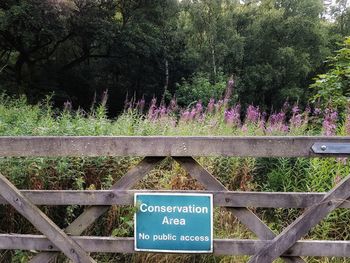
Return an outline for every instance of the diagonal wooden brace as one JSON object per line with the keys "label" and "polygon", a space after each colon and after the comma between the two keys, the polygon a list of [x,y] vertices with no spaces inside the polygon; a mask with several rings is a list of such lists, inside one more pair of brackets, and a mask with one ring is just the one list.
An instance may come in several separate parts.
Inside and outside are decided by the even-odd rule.
{"label": "diagonal wooden brace", "polygon": [[34,227],[42,233],[55,245],[69,258],[74,262],[79,263],[91,263],[95,262],[82,248],[61,229],[53,222],[37,207],[27,198],[21,194],[21,192],[4,176],[0,173],[0,193],[4,199],[5,199],[23,216],[30,222],[32,223]]}
{"label": "diagonal wooden brace", "polygon": [[[119,180],[109,189],[113,190],[126,190],[131,188],[159,163],[166,157],[145,157],[139,164],[130,170]],[[66,228],[64,231],[72,235],[81,235],[85,229],[86,229],[102,215],[108,210],[110,206],[92,206],[88,208]],[[55,252],[42,252],[31,259],[30,263],[42,263],[51,262],[59,254]]]}
{"label": "diagonal wooden brace", "polygon": [[320,203],[309,208],[298,218],[282,232],[271,241],[273,242],[265,246],[255,255],[250,259],[249,263],[271,262],[285,252],[301,238],[309,232],[311,228],[316,225],[331,212],[344,202],[350,195],[350,175],[349,175],[327,194]]}
{"label": "diagonal wooden brace", "polygon": [[[218,191],[228,191],[228,189],[223,185],[194,159],[191,157],[173,157],[182,167],[186,169],[189,174],[205,186],[207,190]],[[228,210],[232,212],[238,219],[241,222],[249,229],[253,232],[262,240],[271,240],[276,236],[272,230],[263,222],[251,211],[247,208],[229,208]],[[290,263],[306,263],[301,257],[281,257],[285,262]],[[261,263],[265,261],[260,261]]]}

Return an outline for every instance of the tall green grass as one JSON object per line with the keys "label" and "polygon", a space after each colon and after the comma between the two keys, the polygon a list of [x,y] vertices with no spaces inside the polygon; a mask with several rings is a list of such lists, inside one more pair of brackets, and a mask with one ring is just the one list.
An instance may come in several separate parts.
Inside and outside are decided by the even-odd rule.
{"label": "tall green grass", "polygon": [[[247,135],[315,135],[322,134],[326,128],[322,116],[312,114],[309,110],[302,111],[284,110],[267,118],[255,108],[248,110],[245,118],[237,118],[234,106],[221,106],[210,112],[210,104],[205,111],[196,105],[197,109],[182,109],[162,111],[161,107],[145,112],[136,107],[130,107],[116,119],[108,119],[106,109],[101,105],[87,113],[81,110],[73,111],[66,109],[60,112],[52,107],[49,99],[37,105],[29,105],[24,98],[15,100],[2,95],[0,99],[0,136],[41,135],[163,135],[167,136],[178,135],[224,135],[228,136]],[[198,158],[199,162],[231,190],[252,191],[328,191],[343,177],[349,174],[350,166],[347,159],[266,158],[211,157],[213,158]],[[107,189],[141,159],[136,157],[70,158],[0,158],[0,172],[6,176],[20,189]],[[196,182],[176,163],[170,159],[166,159],[135,187],[151,189],[201,189],[201,185]],[[182,255],[138,254],[134,255],[112,254],[93,254],[98,262],[245,262],[249,257]],[[87,235],[133,236],[132,207],[113,207],[83,234]],[[309,233],[308,239],[330,239],[349,240],[350,229],[347,227],[350,221],[350,213],[345,209],[339,209],[331,214]],[[215,236],[222,238],[257,238],[232,215],[223,209],[217,209],[215,215]],[[0,233],[36,233],[35,229],[9,206],[0,206]],[[303,211],[296,209],[255,209],[254,211],[277,233],[294,220]],[[64,228],[85,209],[79,206],[45,207],[41,209],[48,214],[60,227]],[[2,251],[0,255],[0,262],[27,262],[35,253],[24,251]],[[333,133],[345,136],[347,129],[347,116],[339,119]],[[307,262],[349,262],[348,259],[307,258]],[[63,257],[59,261],[64,262]]]}

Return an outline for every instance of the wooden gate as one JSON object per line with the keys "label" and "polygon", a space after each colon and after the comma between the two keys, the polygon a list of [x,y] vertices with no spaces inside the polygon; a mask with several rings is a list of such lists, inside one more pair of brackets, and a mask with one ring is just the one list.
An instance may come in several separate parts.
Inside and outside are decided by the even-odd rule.
{"label": "wooden gate", "polygon": [[[56,257],[58,253],[62,253],[74,262],[96,262],[90,257],[89,252],[114,253],[134,253],[134,238],[83,236],[79,236],[112,205],[133,205],[133,193],[142,191],[131,190],[133,186],[166,157],[171,157],[183,167],[189,174],[203,185],[208,190],[200,192],[213,193],[215,206],[225,207],[242,223],[257,236],[260,240],[214,239],[214,255],[252,255],[249,262],[270,262],[280,257],[286,262],[305,262],[300,256],[309,256],[350,257],[350,241],[299,240],[332,211],[338,207],[350,208],[350,204],[346,201],[350,195],[350,176],[348,175],[333,189],[327,193],[236,192],[227,190],[220,182],[198,163],[194,157],[207,156],[272,157],[311,157],[350,156],[350,137],[69,137],[65,137],[0,137],[0,157],[29,156],[57,157],[62,156],[140,156],[144,157],[140,163],[129,171],[108,190],[81,191],[67,190],[42,191],[38,190],[19,190],[4,176],[0,174],[0,204],[9,204],[34,225],[43,235],[0,234],[0,249],[41,250],[30,262],[49,262]],[[305,208],[304,212],[290,225],[277,235],[247,207],[298,208]],[[46,216],[36,205],[80,205],[87,206],[84,212],[65,229],[61,229]]]}

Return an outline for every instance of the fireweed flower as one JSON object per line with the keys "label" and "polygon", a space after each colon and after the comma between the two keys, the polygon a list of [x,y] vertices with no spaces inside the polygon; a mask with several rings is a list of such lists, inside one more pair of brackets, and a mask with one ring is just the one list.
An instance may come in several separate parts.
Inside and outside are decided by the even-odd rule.
{"label": "fireweed flower", "polygon": [[174,96],[171,100],[168,107],[168,112],[173,112],[177,110],[178,108],[176,97]]}
{"label": "fireweed flower", "polygon": [[160,114],[160,117],[163,118],[167,116],[167,109],[164,105],[162,106],[158,109]]}
{"label": "fireweed flower", "polygon": [[299,107],[297,106],[299,105],[294,105],[292,108],[292,113],[294,114],[298,114],[300,111]]}
{"label": "fireweed flower", "polygon": [[201,114],[202,114],[203,108],[201,100],[199,100],[196,104],[195,110],[196,110],[195,116],[196,118],[200,118]]}
{"label": "fireweed flower", "polygon": [[300,110],[298,106],[299,105],[294,105],[292,109],[292,113],[293,113],[292,117],[290,118],[290,122],[291,128],[299,128],[301,127],[303,123],[302,118],[302,114],[300,114]]}
{"label": "fireweed flower", "polygon": [[217,112],[221,111],[223,104],[223,100],[218,100],[218,101],[215,105],[216,112]]}
{"label": "fireweed flower", "polygon": [[325,111],[324,115],[324,119],[322,127],[323,127],[323,135],[330,136],[335,135],[336,131],[336,124],[338,116],[338,114],[337,112],[327,108]]}
{"label": "fireweed flower", "polygon": [[243,133],[247,133],[248,132],[248,128],[246,124],[244,124],[241,129]]}
{"label": "fireweed flower", "polygon": [[185,122],[187,122],[189,120],[189,116],[190,114],[189,110],[186,109],[181,115],[181,120]]}
{"label": "fireweed flower", "polygon": [[321,109],[316,107],[314,110],[314,112],[313,112],[315,116],[317,116],[321,114],[322,112],[322,110]]}
{"label": "fireweed flower", "polygon": [[282,111],[278,112],[280,113],[275,113],[270,116],[269,123],[269,128],[268,126],[267,131],[268,133],[279,132],[288,132],[288,127],[285,122],[286,116],[284,112]]}
{"label": "fireweed flower", "polygon": [[345,131],[346,135],[350,135],[350,113],[348,112],[346,116],[345,125]]}
{"label": "fireweed flower", "polygon": [[234,107],[233,107],[230,109],[225,110],[224,115],[224,117],[225,123],[231,126],[233,125],[238,126],[240,125],[240,104],[238,104]]}
{"label": "fireweed flower", "polygon": [[149,120],[153,120],[157,119],[158,114],[158,110],[156,104],[156,100],[157,102],[156,98],[153,98],[151,102],[151,103],[148,113],[148,118]]}
{"label": "fireweed flower", "polygon": [[207,106],[207,112],[210,114],[214,112],[215,103],[215,99],[211,98]]}
{"label": "fireweed flower", "polygon": [[193,120],[196,116],[197,110],[196,112],[196,108],[193,107],[189,115],[189,120]]}
{"label": "fireweed flower", "polygon": [[247,110],[246,117],[246,122],[251,123],[257,123],[260,117],[260,111],[258,106],[256,107],[252,106],[254,105],[249,105]]}
{"label": "fireweed flower", "polygon": [[308,116],[311,112],[311,108],[310,105],[307,105],[305,109],[305,112]]}

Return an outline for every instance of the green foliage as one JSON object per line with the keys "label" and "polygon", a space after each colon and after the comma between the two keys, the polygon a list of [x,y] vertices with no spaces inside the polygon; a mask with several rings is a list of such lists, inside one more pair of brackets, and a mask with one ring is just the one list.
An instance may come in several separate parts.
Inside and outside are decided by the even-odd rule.
{"label": "green foliage", "polygon": [[328,60],[330,68],[328,72],[324,74],[319,75],[315,81],[310,87],[315,90],[316,94],[312,97],[312,102],[316,102],[320,103],[324,107],[330,107],[337,108],[343,113],[347,106],[348,106],[350,94],[350,37],[345,39],[345,40],[340,50],[338,50],[336,55]]}
{"label": "green foliage", "polygon": [[180,104],[186,106],[192,104],[200,99],[204,105],[207,105],[210,99],[213,98],[217,100],[222,98],[225,91],[226,85],[226,80],[225,76],[221,73],[216,77],[216,81],[214,83],[210,80],[210,76],[205,73],[197,73],[189,80],[183,80],[183,82],[177,86],[176,96]]}
{"label": "green foliage", "polygon": [[[249,1],[203,0],[193,1],[185,0],[125,1],[121,0],[91,1],[82,0],[70,1],[41,1],[37,0],[19,1],[7,0],[0,2],[0,88],[11,94],[26,94],[31,102],[36,102],[50,92],[55,92],[54,101],[60,107],[67,99],[76,108],[90,109],[92,97],[108,89],[110,95],[109,114],[114,115],[122,110],[125,95],[140,97],[144,95],[147,100],[169,94],[181,94],[177,87],[190,86],[195,78],[207,78],[211,84],[220,83],[222,76],[235,76],[238,100],[243,104],[255,103],[266,109],[281,106],[286,99],[306,103],[309,92],[308,87],[312,78],[323,71],[323,62],[333,48],[335,41],[348,33],[349,11],[343,1],[338,1],[328,15],[334,20],[325,20],[321,0],[282,1],[278,0]],[[216,96],[216,89],[208,94],[196,86],[200,90],[182,103],[189,103],[206,98],[195,97],[196,93]],[[210,84],[203,79],[203,86]],[[184,83],[177,86],[184,79]]]}

